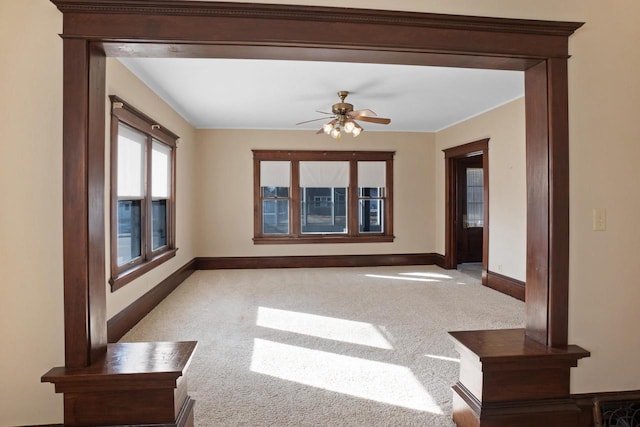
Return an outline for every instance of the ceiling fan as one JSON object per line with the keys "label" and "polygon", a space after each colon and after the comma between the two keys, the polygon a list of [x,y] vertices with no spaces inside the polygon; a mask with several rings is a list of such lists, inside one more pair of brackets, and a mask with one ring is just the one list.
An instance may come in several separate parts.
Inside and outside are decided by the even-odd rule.
{"label": "ceiling fan", "polygon": [[[319,113],[328,115],[333,118],[319,130],[317,134],[325,133],[331,136],[335,139],[340,139],[343,130],[346,133],[350,133],[356,138],[363,130],[362,126],[356,121],[361,121],[387,125],[392,121],[388,118],[377,117],[376,113],[369,109],[354,110],[352,104],[344,102],[349,93],[349,91],[341,91],[337,93],[340,101],[332,106],[332,113],[318,111]],[[328,119],[324,117],[322,118],[314,119],[296,123],[298,125]]]}

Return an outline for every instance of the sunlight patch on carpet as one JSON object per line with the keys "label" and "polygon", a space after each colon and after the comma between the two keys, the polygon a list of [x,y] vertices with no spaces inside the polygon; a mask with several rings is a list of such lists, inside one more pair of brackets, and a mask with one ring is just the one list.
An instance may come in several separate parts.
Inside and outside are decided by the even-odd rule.
{"label": "sunlight patch on carpet", "polygon": [[452,279],[452,277],[448,275],[444,274],[429,272],[408,272],[404,273],[399,273],[400,275],[405,276],[415,276],[431,278],[438,279]]}
{"label": "sunlight patch on carpet", "polygon": [[295,346],[255,338],[251,366],[251,371],[270,376],[356,397],[415,410],[439,414],[443,413],[440,407],[407,367]]}
{"label": "sunlight patch on carpet", "polygon": [[430,358],[447,361],[451,362],[460,363],[460,359],[459,358],[455,358],[437,355],[427,354],[425,354],[425,356]]}
{"label": "sunlight patch on carpet", "polygon": [[407,281],[428,282],[440,282],[440,280],[425,278],[411,277],[393,276],[387,275],[365,274],[365,277],[381,279],[385,279],[400,280]]}
{"label": "sunlight patch on carpet", "polygon": [[292,311],[262,307],[258,307],[256,325],[258,326],[343,342],[391,350],[394,348],[373,324],[367,323]]}

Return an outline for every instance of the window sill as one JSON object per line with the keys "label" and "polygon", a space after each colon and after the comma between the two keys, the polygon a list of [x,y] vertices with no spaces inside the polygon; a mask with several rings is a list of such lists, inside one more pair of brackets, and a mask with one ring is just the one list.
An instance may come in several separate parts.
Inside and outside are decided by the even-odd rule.
{"label": "window sill", "polygon": [[308,236],[294,237],[288,236],[284,237],[274,236],[261,236],[253,238],[254,244],[258,245],[265,244],[309,244],[326,243],[330,244],[339,243],[370,243],[393,242],[395,237],[393,236],[382,235],[360,236],[340,236],[325,235],[321,236]]}
{"label": "window sill", "polygon": [[114,292],[139,277],[167,261],[175,256],[178,249],[177,248],[171,249],[158,255],[152,259],[142,264],[138,265],[115,276],[109,279],[109,282],[111,286],[111,292]]}

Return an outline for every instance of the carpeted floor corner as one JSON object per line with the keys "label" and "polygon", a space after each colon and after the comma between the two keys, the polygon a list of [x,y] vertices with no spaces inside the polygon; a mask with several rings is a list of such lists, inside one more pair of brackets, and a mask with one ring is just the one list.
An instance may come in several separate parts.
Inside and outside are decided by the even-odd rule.
{"label": "carpeted floor corner", "polygon": [[174,341],[195,340],[199,342],[188,376],[190,394],[196,399],[195,424],[202,426],[451,426],[451,386],[457,381],[459,366],[458,357],[446,331],[524,327],[524,303],[482,286],[476,278],[458,271],[444,270],[434,266],[397,267],[243,270],[197,271],[120,341]]}

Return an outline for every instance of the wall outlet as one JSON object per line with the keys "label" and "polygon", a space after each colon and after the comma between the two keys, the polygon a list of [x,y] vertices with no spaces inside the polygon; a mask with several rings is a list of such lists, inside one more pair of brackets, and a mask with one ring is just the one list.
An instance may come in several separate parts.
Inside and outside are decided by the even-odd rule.
{"label": "wall outlet", "polygon": [[593,208],[593,231],[606,231],[606,208]]}

